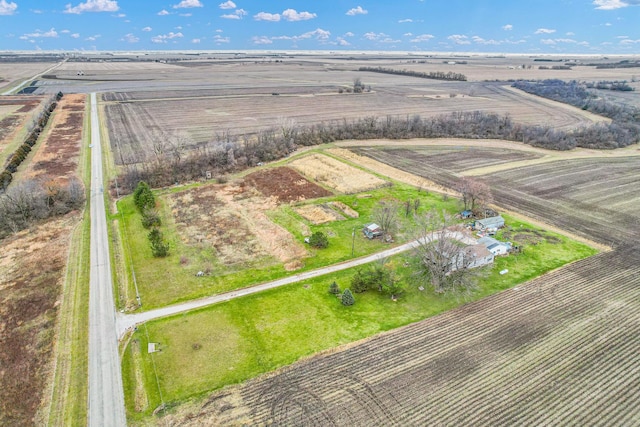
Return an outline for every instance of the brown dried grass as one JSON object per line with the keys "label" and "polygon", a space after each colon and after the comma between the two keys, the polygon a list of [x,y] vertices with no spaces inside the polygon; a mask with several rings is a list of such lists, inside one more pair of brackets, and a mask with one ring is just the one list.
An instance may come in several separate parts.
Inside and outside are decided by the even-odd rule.
{"label": "brown dried grass", "polygon": [[330,208],[328,205],[323,204],[321,205],[306,205],[294,209],[294,211],[313,224],[316,225],[345,219],[342,215]]}
{"label": "brown dried grass", "polygon": [[350,194],[366,191],[384,186],[387,182],[373,175],[328,156],[319,154],[314,154],[295,160],[289,165],[297,170],[306,177],[323,185],[332,188],[341,193]]}

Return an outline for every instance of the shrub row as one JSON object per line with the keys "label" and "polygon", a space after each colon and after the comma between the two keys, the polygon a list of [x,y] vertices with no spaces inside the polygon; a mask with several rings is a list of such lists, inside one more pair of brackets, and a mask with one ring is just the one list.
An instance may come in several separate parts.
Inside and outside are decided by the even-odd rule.
{"label": "shrub row", "polygon": [[13,175],[28,155],[37,142],[39,135],[47,124],[51,114],[55,109],[58,101],[62,98],[63,95],[60,91],[46,106],[37,116],[35,120],[35,124],[20,147],[10,156],[9,160],[4,169],[0,174],[0,190],[5,191],[13,179]]}
{"label": "shrub row", "polygon": [[399,70],[380,67],[360,67],[358,71],[369,72],[374,72],[379,73],[401,75],[421,78],[451,81],[466,81],[467,77],[464,74],[458,73],[437,71],[433,72],[424,72],[402,69],[404,70]]}

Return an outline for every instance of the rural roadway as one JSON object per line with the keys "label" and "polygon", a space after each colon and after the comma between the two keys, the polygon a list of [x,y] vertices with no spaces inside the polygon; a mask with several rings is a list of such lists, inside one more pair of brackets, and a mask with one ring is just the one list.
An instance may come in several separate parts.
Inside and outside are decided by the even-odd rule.
{"label": "rural roadway", "polygon": [[91,219],[90,250],[89,342],[88,409],[88,426],[93,427],[119,427],[126,426],[124,395],[118,350],[118,335],[116,331],[116,311],[114,300],[105,207],[103,189],[103,180],[100,129],[97,107],[96,94],[91,93],[91,172],[90,215]]}
{"label": "rural roadway", "polygon": [[[236,298],[260,292],[324,275],[384,259],[413,249],[418,245],[418,241],[412,241],[371,255],[321,268],[272,281],[212,296],[186,302],[145,312],[133,314],[125,314],[117,313],[117,333],[120,338],[130,329],[139,324],[155,319],[165,317],[223,302]],[[466,236],[459,232],[449,232],[448,237],[453,238],[467,244],[476,244],[475,240]],[[436,235],[433,234],[426,239],[433,240]]]}

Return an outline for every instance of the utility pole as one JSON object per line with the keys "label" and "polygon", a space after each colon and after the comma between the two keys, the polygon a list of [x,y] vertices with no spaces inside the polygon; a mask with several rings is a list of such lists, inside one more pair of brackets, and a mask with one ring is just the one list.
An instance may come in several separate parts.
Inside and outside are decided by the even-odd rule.
{"label": "utility pole", "polygon": [[355,231],[357,227],[357,226],[353,228],[352,233],[352,257],[354,256],[355,238]]}

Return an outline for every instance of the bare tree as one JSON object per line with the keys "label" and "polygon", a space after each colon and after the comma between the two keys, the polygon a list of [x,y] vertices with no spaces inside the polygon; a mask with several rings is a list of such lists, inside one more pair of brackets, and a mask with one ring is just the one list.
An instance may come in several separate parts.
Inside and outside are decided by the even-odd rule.
{"label": "bare tree", "polygon": [[388,201],[383,200],[379,202],[372,212],[373,221],[380,226],[384,233],[384,237],[391,235],[397,230],[398,224],[398,217],[399,207],[396,202]]}
{"label": "bare tree", "polygon": [[480,271],[474,267],[476,260],[472,248],[461,242],[462,232],[455,230],[453,226],[454,222],[452,217],[445,212],[439,213],[433,209],[416,218],[417,225],[416,236],[417,244],[414,257],[415,273],[418,278],[433,287],[435,293],[444,293],[448,292],[463,295],[467,295],[477,288],[477,279]]}
{"label": "bare tree", "polygon": [[487,184],[473,177],[463,177],[457,182],[456,189],[461,195],[465,210],[470,210],[474,212],[479,208],[481,208],[492,202],[493,200],[490,188]]}

